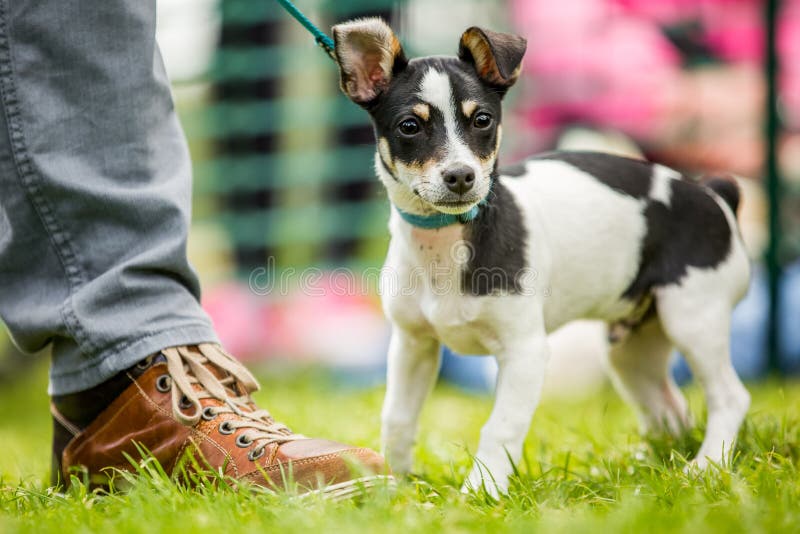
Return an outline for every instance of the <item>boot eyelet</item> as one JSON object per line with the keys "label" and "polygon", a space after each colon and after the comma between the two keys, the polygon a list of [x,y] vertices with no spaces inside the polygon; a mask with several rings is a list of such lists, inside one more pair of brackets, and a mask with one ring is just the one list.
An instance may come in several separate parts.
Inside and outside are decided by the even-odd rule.
{"label": "boot eyelet", "polygon": [[264,455],[265,451],[265,448],[262,448],[257,450],[252,450],[248,453],[247,457],[249,461],[254,461],[260,458]]}
{"label": "boot eyelet", "polygon": [[207,421],[210,421],[216,418],[217,414],[214,412],[213,408],[214,407],[208,406],[203,409],[203,410],[201,414],[201,418]]}
{"label": "boot eyelet", "polygon": [[171,387],[171,379],[169,375],[166,374],[159,376],[156,382],[156,388],[159,392],[166,393],[170,391]]}
{"label": "boot eyelet", "polygon": [[233,434],[236,430],[228,423],[230,422],[226,420],[219,424],[218,430],[220,434],[227,435]]}
{"label": "boot eyelet", "polygon": [[145,370],[149,368],[152,362],[152,357],[148,357],[143,360],[139,362],[135,365],[136,369],[141,370]]}
{"label": "boot eyelet", "polygon": [[235,443],[238,447],[242,448],[246,448],[250,446],[253,442],[253,441],[244,434],[240,434],[237,438]]}
{"label": "boot eyelet", "polygon": [[193,404],[189,398],[185,395],[183,395],[180,400],[179,403],[179,408],[183,409],[187,409],[193,407]]}

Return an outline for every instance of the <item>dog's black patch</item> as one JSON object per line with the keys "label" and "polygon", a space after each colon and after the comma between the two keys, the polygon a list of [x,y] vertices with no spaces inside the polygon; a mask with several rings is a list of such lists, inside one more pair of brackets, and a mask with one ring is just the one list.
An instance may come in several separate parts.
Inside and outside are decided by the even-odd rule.
{"label": "dog's black patch", "polygon": [[532,156],[531,160],[554,160],[561,161],[589,174],[596,179],[614,190],[631,196],[635,198],[646,198],[650,192],[652,171],[652,163],[645,161],[596,152],[553,152]]}
{"label": "dog's black patch", "polygon": [[723,176],[709,176],[701,178],[701,183],[712,190],[724,200],[731,208],[734,213],[737,212],[740,201],[740,193],[738,185],[731,177]]}
{"label": "dog's black patch", "polygon": [[728,256],[733,238],[729,224],[720,206],[701,186],[686,180],[670,180],[671,196],[670,207],[658,201],[648,201],[643,213],[646,220],[647,232],[642,244],[640,266],[636,277],[623,294],[625,298],[638,299],[653,288],[677,283],[686,273],[689,266],[700,268],[715,268]]}
{"label": "dog's black patch", "polygon": [[733,236],[724,212],[704,186],[713,190],[735,210],[738,203],[738,191],[733,183],[725,180],[710,180],[701,185],[684,178],[670,180],[670,206],[649,197],[652,181],[653,163],[608,154],[588,152],[551,152],[532,157],[531,160],[555,160],[564,162],[586,173],[614,190],[644,201],[643,213],[646,223],[646,232],[642,244],[639,269],[634,279],[621,297],[639,300],[654,288],[679,282],[690,266],[700,268],[716,268],[730,252]]}
{"label": "dog's black patch", "polygon": [[522,290],[520,277],[527,265],[525,258],[525,246],[527,234],[521,212],[509,191],[494,176],[492,190],[487,202],[477,217],[465,226],[465,236],[471,247],[472,254],[462,275],[462,291],[477,296],[484,296],[502,293],[518,293]]}

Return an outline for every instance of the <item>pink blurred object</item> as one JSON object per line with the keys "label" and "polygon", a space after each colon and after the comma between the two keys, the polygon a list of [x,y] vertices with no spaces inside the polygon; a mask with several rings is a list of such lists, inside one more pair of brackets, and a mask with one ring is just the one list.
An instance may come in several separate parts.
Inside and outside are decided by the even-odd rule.
{"label": "pink blurred object", "polygon": [[372,367],[382,365],[388,345],[389,328],[376,301],[365,288],[359,286],[352,272],[333,272],[324,274],[286,294],[255,295],[247,286],[231,283],[218,286],[205,292],[202,305],[211,317],[221,342],[232,353],[244,361],[273,358],[322,363],[332,367]]}
{"label": "pink blurred object", "polygon": [[277,354],[293,358],[321,362],[333,367],[370,367],[382,364],[388,345],[389,327],[377,303],[355,280],[351,273],[331,272],[293,293],[277,307],[273,323],[280,334],[273,337],[272,349]]}
{"label": "pink blurred object", "polygon": [[[512,0],[512,18],[518,32],[527,37],[529,42],[523,72],[531,81],[532,93],[523,99],[521,107],[530,124],[539,134],[544,144],[552,143],[561,126],[572,123],[588,123],[599,127],[617,129],[644,141],[656,140],[666,131],[673,130],[680,117],[692,108],[685,103],[693,96],[687,93],[680,53],[662,31],[660,27],[695,21],[699,23],[702,42],[715,56],[728,63],[750,65],[759,70],[763,54],[763,4],[758,0],[573,0],[567,2],[552,2],[548,0]],[[779,19],[778,47],[782,60],[781,90],[789,115],[789,127],[800,128],[800,0],[785,0]],[[720,91],[744,92],[733,86]],[[697,117],[686,117],[689,123]]]}
{"label": "pink blurred object", "polygon": [[204,292],[202,300],[203,307],[211,318],[221,342],[226,349],[238,358],[246,361],[263,357],[271,344],[274,334],[270,324],[272,320],[271,307],[268,300],[252,293],[247,286],[231,282],[213,288]]}
{"label": "pink blurred object", "polygon": [[784,2],[782,11],[778,36],[778,49],[781,59],[781,90],[787,112],[786,122],[788,127],[800,130],[800,0],[789,0]]}
{"label": "pink blurred object", "polygon": [[544,0],[516,0],[513,4],[513,18],[517,28],[529,41],[523,72],[533,79],[533,107],[527,110],[533,128],[556,128],[560,123],[574,121],[595,123],[625,131],[635,136],[646,136],[669,95],[665,89],[677,84],[679,57],[669,42],[652,23],[627,14],[608,0],[578,0],[571,2],[554,3]]}

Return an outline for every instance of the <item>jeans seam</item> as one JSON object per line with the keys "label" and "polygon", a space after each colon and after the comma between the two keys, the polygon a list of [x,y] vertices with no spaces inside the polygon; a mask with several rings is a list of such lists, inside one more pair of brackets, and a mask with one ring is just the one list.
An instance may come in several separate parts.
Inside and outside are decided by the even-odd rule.
{"label": "jeans seam", "polygon": [[[159,335],[165,331],[174,330],[174,328],[164,330],[152,331],[139,336],[134,339],[122,340],[101,352],[120,352],[126,349],[132,345],[145,339]],[[208,327],[210,326],[208,324],[200,323],[189,323],[181,326],[181,328]]]}
{"label": "jeans seam", "polygon": [[[189,323],[160,330],[153,331],[140,335],[133,339],[123,340],[115,344],[98,351],[95,357],[86,361],[85,365],[70,370],[69,374],[74,374],[97,366],[98,362],[105,360],[111,354],[119,353],[125,350],[131,346],[150,338],[158,336],[171,331],[175,331],[199,328],[213,331],[212,327],[206,323],[199,322],[197,323]],[[55,375],[56,379],[65,375]],[[146,358],[146,354],[141,357]]]}
{"label": "jeans seam", "polygon": [[8,126],[8,134],[18,180],[26,194],[60,262],[69,290],[69,296],[60,310],[67,331],[71,333],[78,345],[92,352],[96,352],[97,347],[90,339],[80,323],[72,307],[72,296],[75,290],[86,281],[86,277],[80,266],[68,233],[59,225],[49,202],[41,195],[41,179],[28,152],[23,131],[22,120],[14,77],[13,58],[10,41],[6,1],[1,1],[0,6],[0,97],[3,103],[3,110]]}

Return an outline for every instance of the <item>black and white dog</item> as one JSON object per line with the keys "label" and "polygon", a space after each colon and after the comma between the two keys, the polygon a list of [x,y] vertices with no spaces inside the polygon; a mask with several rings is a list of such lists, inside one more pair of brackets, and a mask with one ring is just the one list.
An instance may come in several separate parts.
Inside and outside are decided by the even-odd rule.
{"label": "black and white dog", "polygon": [[704,442],[694,461],[698,467],[727,458],[749,405],[749,395],[730,364],[729,337],[731,310],[747,291],[750,265],[736,223],[738,189],[731,181],[715,179],[698,184],[663,166],[599,153],[557,152],[535,156],[506,171],[498,170],[497,155],[501,139],[501,100],[518,76],[526,45],[524,38],[471,27],[462,34],[457,57],[430,57],[408,60],[392,30],[381,19],[362,19],[333,27],[342,88],[348,97],[366,109],[373,120],[377,141],[376,168],[393,206],[389,225],[392,237],[380,285],[385,311],[393,324],[388,363],[388,384],[382,416],[383,445],[391,467],[401,473],[410,470],[418,415],[438,372],[440,342],[466,354],[495,354],[499,367],[494,408],[482,431],[474,465],[464,489],[484,487],[493,494],[506,491],[513,462],[518,461],[539,396],[548,355],[547,334],[573,319],[592,318],[607,321],[612,342],[610,367],[616,386],[639,410],[645,430],[679,432],[691,423],[685,399],[668,374],[668,360],[673,346],[684,352],[707,398],[708,421]]}

